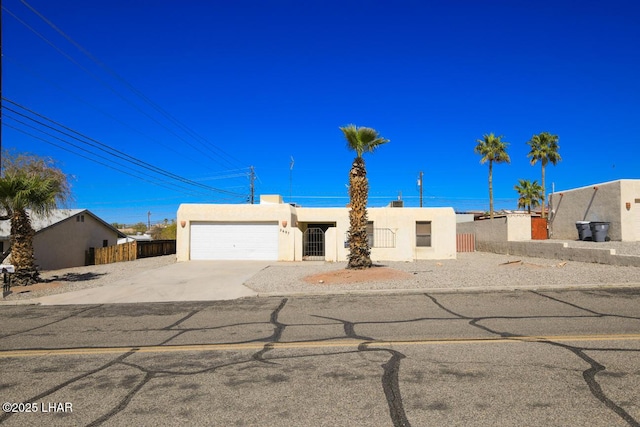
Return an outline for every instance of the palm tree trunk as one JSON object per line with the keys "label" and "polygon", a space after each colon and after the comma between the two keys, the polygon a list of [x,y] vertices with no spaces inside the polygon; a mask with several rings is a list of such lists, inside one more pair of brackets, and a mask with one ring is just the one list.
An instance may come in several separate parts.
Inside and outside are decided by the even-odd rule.
{"label": "palm tree trunk", "polygon": [[35,267],[33,245],[33,237],[35,233],[31,225],[29,216],[24,209],[15,209],[11,221],[11,236],[10,240],[11,248],[11,261],[15,268],[15,272],[13,282],[19,286],[31,285],[38,282],[38,273]]}
{"label": "palm tree trunk", "polygon": [[490,215],[490,219],[493,219],[494,214],[493,203],[493,198],[492,177],[492,160],[489,160],[489,175],[488,179],[489,189]]}
{"label": "palm tree trunk", "polygon": [[366,177],[366,171],[364,159],[361,157],[356,157],[351,168],[349,180],[349,191],[351,208],[349,213],[350,227],[348,232],[349,248],[348,263],[347,268],[352,269],[362,269],[371,267],[370,250],[367,235],[367,212],[366,208],[368,196],[368,181]]}

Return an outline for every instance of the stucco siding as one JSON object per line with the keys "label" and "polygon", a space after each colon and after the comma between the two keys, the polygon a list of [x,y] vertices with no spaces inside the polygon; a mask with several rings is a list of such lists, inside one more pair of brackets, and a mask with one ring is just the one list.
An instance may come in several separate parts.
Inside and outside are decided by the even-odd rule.
{"label": "stucco siding", "polygon": [[475,235],[476,241],[483,242],[531,241],[531,217],[527,214],[510,214],[503,217],[476,221],[469,223],[457,223],[457,233],[471,233]]}
{"label": "stucco siding", "polygon": [[608,236],[611,240],[626,241],[640,241],[635,225],[636,216],[640,205],[635,203],[635,199],[640,199],[640,180],[620,180],[606,183],[592,185],[580,188],[552,193],[550,197],[552,215],[550,224],[551,238],[557,239],[574,240],[578,239],[578,233],[576,227],[576,221],[585,221],[610,222]]}
{"label": "stucco siding", "polygon": [[[277,220],[280,226],[279,241],[279,260],[285,261],[303,260],[303,234],[305,229],[312,224],[321,224],[328,227],[325,232],[325,261],[346,261],[349,254],[345,244],[349,223],[349,208],[307,208],[293,207],[287,204],[267,203],[259,205],[219,205],[189,204],[181,205],[178,210],[177,255],[178,262],[189,260],[191,225],[199,222],[226,221],[270,221]],[[373,247],[371,253],[373,261],[412,261],[418,259],[452,259],[456,257],[455,235],[456,231],[456,217],[452,208],[370,208],[367,213],[375,228],[388,229],[394,233],[395,243],[393,247]],[[416,221],[430,221],[432,226],[431,247],[416,247]]]}
{"label": "stucco siding", "polygon": [[92,247],[96,248],[103,247],[103,241],[106,240],[108,246],[117,245],[118,234],[90,215],[86,213],[81,214],[85,221],[77,221],[75,216],[54,225],[37,233],[33,241],[34,245],[35,263],[41,270],[51,270],[85,265],[85,252]]}
{"label": "stucco siding", "polygon": [[178,210],[177,245],[177,261],[185,261],[190,259],[190,232],[192,223],[205,222],[266,222],[275,221],[279,224],[278,243],[278,260],[289,260],[292,252],[291,248],[294,244],[294,236],[292,232],[293,212],[294,208],[287,204],[238,205],[190,204],[182,204]]}

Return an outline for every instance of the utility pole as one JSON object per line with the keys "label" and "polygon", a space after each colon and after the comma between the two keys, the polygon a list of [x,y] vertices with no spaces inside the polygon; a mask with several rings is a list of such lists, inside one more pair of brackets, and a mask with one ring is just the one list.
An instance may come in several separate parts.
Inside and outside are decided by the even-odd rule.
{"label": "utility pole", "polygon": [[292,201],[292,174],[294,163],[294,159],[291,155],[290,168],[290,192],[289,203],[293,202]]}
{"label": "utility pole", "polygon": [[147,214],[148,216],[148,230],[150,231],[151,226],[150,225],[150,219],[151,213],[149,210]]}
{"label": "utility pole", "polygon": [[419,205],[422,209],[423,205],[423,173],[421,170],[419,173],[418,183],[419,189]]}
{"label": "utility pole", "polygon": [[254,197],[255,187],[254,183],[255,181],[255,177],[254,166],[250,166],[250,204],[254,204]]}

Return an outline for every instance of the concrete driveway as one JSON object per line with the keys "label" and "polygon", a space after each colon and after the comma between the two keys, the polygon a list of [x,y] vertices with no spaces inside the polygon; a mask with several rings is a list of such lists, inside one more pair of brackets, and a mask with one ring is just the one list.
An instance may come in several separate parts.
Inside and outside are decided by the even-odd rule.
{"label": "concrete driveway", "polygon": [[272,263],[265,261],[190,261],[172,264],[130,277],[108,285],[66,293],[47,296],[34,299],[30,302],[46,305],[127,303],[153,302],[226,300],[257,295],[254,291],[243,285],[245,281]]}

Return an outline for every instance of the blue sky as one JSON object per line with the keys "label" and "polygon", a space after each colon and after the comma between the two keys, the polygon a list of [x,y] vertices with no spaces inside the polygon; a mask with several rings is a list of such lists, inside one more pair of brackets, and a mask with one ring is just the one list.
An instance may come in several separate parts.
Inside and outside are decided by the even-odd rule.
{"label": "blue sky", "polygon": [[[187,1],[151,0],[3,0],[3,96],[19,105],[4,101],[3,118],[3,148],[53,157],[72,178],[74,198],[69,207],[88,208],[109,222],[146,222],[149,210],[152,222],[175,218],[179,203],[243,203],[249,195],[249,166],[256,168],[255,194],[276,194],[305,206],[344,206],[347,202],[348,173],[354,154],[348,151],[339,127],[352,123],[374,128],[391,141],[366,159],[370,182],[370,206],[384,206],[401,195],[407,206],[418,206],[417,174],[424,172],[424,206],[452,206],[459,211],[488,209],[488,168],[473,151],[477,139],[490,132],[505,136],[512,164],[494,166],[494,193],[496,208],[516,209],[518,179],[540,180],[540,165],[529,165],[527,140],[544,130],[558,135],[562,162],[547,168],[547,192],[554,184],[556,191],[614,180],[640,178],[640,3],[634,0],[590,1],[470,1],[335,1],[311,2],[287,0]],[[48,122],[22,110],[24,106],[81,134],[81,142],[51,130],[17,113]],[[59,29],[60,33],[29,9],[29,5]],[[94,147],[117,150],[116,157]],[[92,137],[92,148],[83,137]]]}

